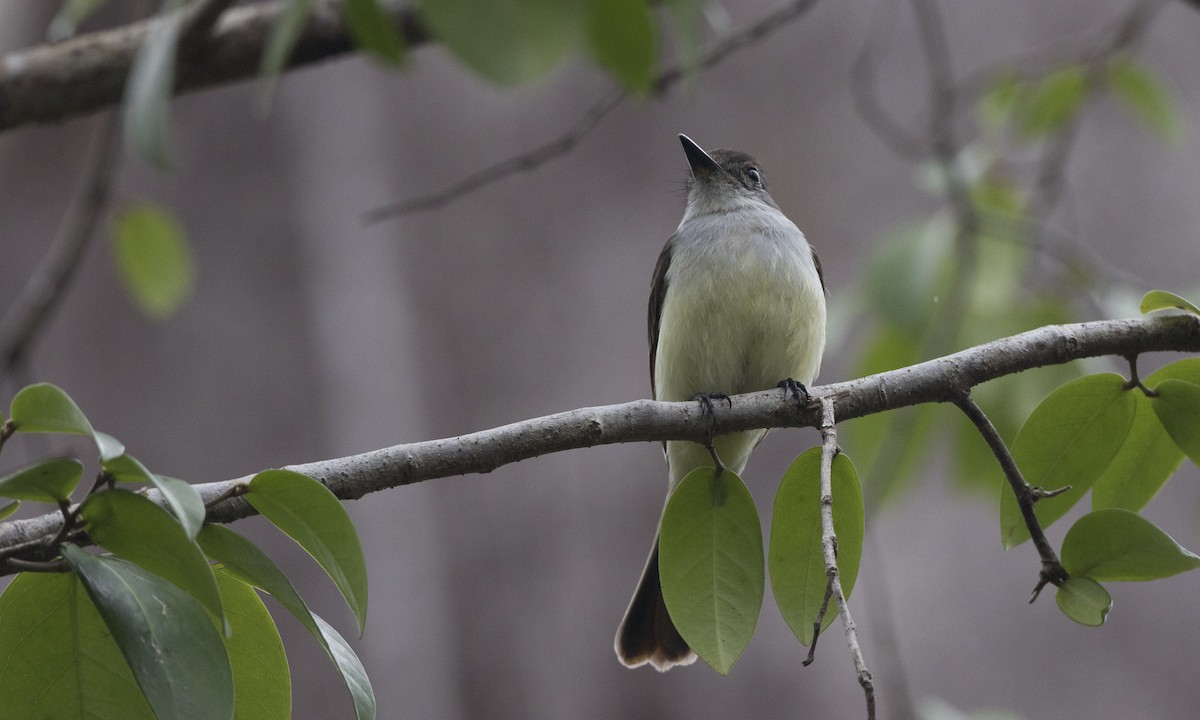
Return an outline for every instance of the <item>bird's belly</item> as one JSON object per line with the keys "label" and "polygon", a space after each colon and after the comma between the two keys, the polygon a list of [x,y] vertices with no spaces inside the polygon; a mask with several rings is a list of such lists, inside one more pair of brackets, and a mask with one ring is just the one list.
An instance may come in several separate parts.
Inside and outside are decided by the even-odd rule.
{"label": "bird's belly", "polygon": [[712,278],[709,282],[676,283],[665,298],[660,328],[655,371],[656,397],[663,400],[687,400],[699,393],[724,393],[730,395],[772,388],[787,377],[809,385],[815,378],[824,346],[825,301],[814,271],[811,278],[789,276],[756,283],[737,278]]}

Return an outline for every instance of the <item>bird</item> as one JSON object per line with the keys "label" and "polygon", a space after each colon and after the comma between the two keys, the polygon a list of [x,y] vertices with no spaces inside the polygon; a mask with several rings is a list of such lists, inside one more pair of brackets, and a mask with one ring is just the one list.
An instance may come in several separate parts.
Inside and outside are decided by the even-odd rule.
{"label": "bird", "polygon": [[[783,386],[799,397],[818,374],[825,346],[826,292],[820,261],[804,235],[771,198],[761,164],[747,153],[728,149],[706,151],[684,134],[679,135],[690,168],[684,216],[661,252],[654,270],[648,306],[648,330],[651,385],[654,399],[664,401],[700,400],[711,414],[713,398],[728,402],[729,396]],[[660,671],[695,662],[696,655],[671,621],[663,598],[658,567],[659,545],[657,532],[639,582],[617,632],[614,645],[619,660],[630,669],[648,664]],[[691,441],[664,442],[671,492],[690,471],[705,465],[741,474],[751,453],[766,433],[765,429],[715,435],[710,447]]]}

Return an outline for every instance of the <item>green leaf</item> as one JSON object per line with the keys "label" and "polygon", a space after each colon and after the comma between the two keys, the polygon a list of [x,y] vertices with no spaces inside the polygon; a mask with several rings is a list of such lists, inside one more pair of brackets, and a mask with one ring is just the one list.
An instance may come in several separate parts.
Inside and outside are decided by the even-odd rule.
{"label": "green leaf", "polygon": [[0,497],[56,504],[67,501],[81,478],[83,471],[82,463],[75,458],[61,457],[39,462],[0,478]]}
{"label": "green leaf", "polygon": [[1200,315],[1200,308],[1183,298],[1167,291],[1159,290],[1154,290],[1147,293],[1141,300],[1140,309],[1141,313],[1148,313],[1156,310],[1169,309],[1181,309],[1193,314]]}
{"label": "green leaf", "polygon": [[201,546],[209,556],[223,565],[223,569],[242,580],[270,594],[301,623],[326,651],[334,662],[354,701],[357,720],[372,720],[376,713],[376,704],[372,688],[364,668],[352,649],[336,631],[311,613],[288,579],[270,558],[250,541],[233,531],[219,525],[205,525],[197,539]]}
{"label": "green leaf", "polygon": [[359,539],[350,518],[336,496],[323,485],[309,477],[289,470],[267,470],[256,475],[249,484],[245,499],[273,524],[293,539],[317,561],[335,583],[355,615],[361,632],[365,622],[368,590],[365,564]]}
{"label": "green leaf", "polygon": [[1018,119],[1018,127],[1022,135],[1028,138],[1038,138],[1061,128],[1074,119],[1088,94],[1088,83],[1085,68],[1081,65],[1069,65],[1046,76],[1030,91],[1022,104]]}
{"label": "green leaf", "polygon": [[191,295],[194,285],[194,269],[184,230],[176,218],[166,208],[148,203],[142,203],[125,207],[116,218],[114,229],[116,263],[125,287],[142,312],[153,318],[164,319],[173,315]]}
{"label": "green leaf", "polygon": [[1101,585],[1090,578],[1079,576],[1072,576],[1056,591],[1056,602],[1061,611],[1070,619],[1085,626],[1099,626],[1103,624],[1112,605],[1111,597]]}
{"label": "green leaf", "polygon": [[1145,581],[1163,578],[1200,567],[1200,558],[1182,547],[1163,531],[1134,512],[1122,509],[1107,509],[1093,512],[1079,518],[1065,536],[1062,547],[1062,564],[1071,576],[1086,576],[1098,581]]}
{"label": "green leaf", "polygon": [[[1025,422],[1010,449],[1028,484],[1048,490],[1054,490],[1070,485],[1071,489],[1055,497],[1039,500],[1035,506],[1035,512],[1043,528],[1048,527],[1071,508],[1105,472],[1129,433],[1135,413],[1135,397],[1125,387],[1125,380],[1116,373],[1093,374],[1068,382],[1048,395]],[[1004,548],[1011,548],[1027,540],[1029,535],[1011,487],[1004,481],[1001,491],[1001,529]]]}
{"label": "green leaf", "polygon": [[291,688],[289,668],[279,632],[270,614],[252,586],[219,569],[216,575],[231,631],[225,642],[232,669],[235,696],[234,709],[235,720],[289,720],[291,716]]}
{"label": "green leaf", "polygon": [[1183,454],[1164,430],[1154,410],[1153,401],[1140,391],[1134,391],[1135,413],[1129,432],[1108,467],[1092,488],[1092,510],[1115,508],[1138,511],[1153,497],[1181,463]]}
{"label": "green leaf", "polygon": [[[20,573],[0,596],[0,689],[5,717],[59,719],[84,717],[109,720],[155,720],[153,715],[126,662],[79,579],[72,573]],[[84,707],[92,714],[82,715]]]}
{"label": "green leaf", "polygon": [[233,716],[234,691],[230,664],[220,635],[199,603],[173,584],[119,558],[94,556],[71,544],[63,545],[63,556],[78,576],[129,666],[158,720],[227,720]]}
{"label": "green leaf", "polygon": [[1,506],[0,507],[0,521],[1,521],[13,515],[20,507],[20,500],[14,500]]}
{"label": "green leaf", "polygon": [[528,81],[546,73],[560,62],[568,53],[579,46],[585,21],[582,4],[557,0],[526,0],[518,4],[508,0],[478,0],[468,3],[457,0],[422,0],[419,4],[422,18],[447,49],[480,75],[500,84],[513,85]]}
{"label": "green leaf", "polygon": [[[822,537],[820,483],[821,447],[814,447],[801,455],[791,464],[782,481],[774,503],[768,559],[772,588],[780,612],[800,642],[807,646],[812,642],[813,625],[823,600],[828,581],[821,542]],[[862,491],[854,466],[844,454],[838,454],[833,461],[831,481],[833,520],[837,543],[838,569],[843,591],[848,599],[855,585],[861,557],[864,527],[864,513]],[[837,608],[831,602],[821,628],[827,628],[837,615]]]}
{"label": "green leaf", "polygon": [[107,0],[65,0],[50,23],[47,33],[47,39],[51,42],[58,42],[76,35],[79,26],[97,10],[105,4]]}
{"label": "green leaf", "polygon": [[259,72],[262,83],[259,95],[260,111],[265,115],[269,109],[278,80],[281,75],[314,8],[314,0],[286,0],[286,8],[278,17],[273,27],[261,60]]}
{"label": "green leaf", "polygon": [[165,503],[182,526],[189,537],[195,538],[206,515],[206,509],[199,493],[193,486],[181,480],[152,473],[139,461],[131,455],[124,454],[102,461],[102,466],[117,482],[139,482],[152,484],[162,495]]}
{"label": "green leaf", "polygon": [[380,7],[378,0],[347,0],[344,6],[344,14],[351,34],[357,46],[371,53],[384,62],[394,66],[400,65],[405,57],[405,43],[390,18]]}
{"label": "green leaf", "polygon": [[80,409],[68,395],[58,387],[48,383],[40,383],[25,387],[14,397],[10,409],[10,418],[18,432],[37,433],[60,433],[84,435],[93,435],[92,427]]}
{"label": "green leaf", "polygon": [[168,110],[174,87],[176,52],[185,17],[182,0],[166,0],[152,23],[134,60],[126,83],[123,114],[124,139],[128,146],[137,148],[144,158],[154,166],[165,169],[169,164],[167,146]]}
{"label": "green leaf", "polygon": [[1152,405],[1159,420],[1176,445],[1196,464],[1200,466],[1200,386],[1183,380],[1167,379],[1152,387],[1158,396],[1152,399]]}
{"label": "green leaf", "polygon": [[660,532],[660,573],[664,600],[671,618],[682,636],[695,652],[721,674],[727,674],[751,640],[760,613],[764,589],[764,561],[761,528],[753,500],[741,479],[729,470],[717,475],[713,468],[698,468],[687,475],[671,493],[664,511]]}
{"label": "green leaf", "polygon": [[112,552],[173,583],[199,601],[214,618],[224,621],[219,591],[213,571],[199,547],[166,511],[141,495],[118,489],[92,494],[79,508],[86,532],[96,543]]}
{"label": "green leaf", "polygon": [[109,434],[97,431],[93,431],[93,435],[98,447],[101,462],[106,462],[125,454],[125,446],[118,440]]}
{"label": "green leaf", "polygon": [[625,88],[642,97],[648,93],[655,78],[656,40],[653,19],[645,0],[588,0],[587,32],[590,49],[597,62],[612,73]]}
{"label": "green leaf", "polygon": [[1024,86],[1020,76],[1015,73],[1005,73],[998,76],[991,82],[991,86],[978,102],[978,110],[980,117],[984,124],[998,127],[1008,122],[1016,109],[1019,101],[1024,90]]}
{"label": "green leaf", "polygon": [[1164,140],[1169,142],[1178,141],[1180,132],[1180,119],[1170,94],[1153,72],[1132,58],[1125,56],[1108,63],[1108,82],[1116,97],[1151,131]]}

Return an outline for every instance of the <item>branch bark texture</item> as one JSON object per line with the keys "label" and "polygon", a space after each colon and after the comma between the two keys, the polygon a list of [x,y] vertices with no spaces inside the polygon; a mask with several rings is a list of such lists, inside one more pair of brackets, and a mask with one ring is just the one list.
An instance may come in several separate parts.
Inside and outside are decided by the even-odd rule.
{"label": "branch bark texture", "polygon": [[[152,23],[152,18],[107,31],[85,34],[69,40],[10,53],[0,61],[0,131],[32,123],[54,122],[86,114],[120,102],[131,65]],[[177,94],[250,78],[258,73],[263,52],[274,25],[285,9],[286,2],[275,1],[230,8],[213,23],[211,32],[197,38],[188,50],[194,61],[179,63],[176,80]],[[355,47],[338,6],[318,1],[302,32],[286,67],[306,65],[353,52]],[[431,40],[414,11],[393,0],[382,0],[383,9],[411,48]]]}
{"label": "branch bark texture", "polygon": [[[451,438],[404,444],[338,459],[287,466],[324,482],[340,499],[356,499],[380,490],[442,477],[489,472],[504,465],[555,452],[615,443],[678,440],[706,441],[712,424],[697,403],[640,400],[616,405],[577,409]],[[1200,352],[1200,316],[1170,315],[1045,327],[978,346],[923,363],[844,382],[811,388],[813,396],[835,398],[840,421],[924,403],[954,403],[982,382],[1043,366],[1059,364],[1087,357],[1111,355],[1121,357],[1161,351]],[[762,428],[820,426],[820,402],[801,410],[778,389],[734,396],[731,408],[717,408],[717,421],[722,433]],[[0,557],[10,548],[57,532],[63,519],[55,513],[0,525]],[[241,497],[230,497],[210,507],[209,521],[227,523],[256,513]],[[197,485],[205,502],[218,498],[251,477]],[[0,567],[0,576],[14,571]]]}

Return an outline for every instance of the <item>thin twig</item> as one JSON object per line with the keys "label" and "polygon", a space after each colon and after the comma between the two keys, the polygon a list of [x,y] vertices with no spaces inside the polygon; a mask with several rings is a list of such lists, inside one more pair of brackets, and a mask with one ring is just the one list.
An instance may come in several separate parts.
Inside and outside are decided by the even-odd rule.
{"label": "thin twig", "polygon": [[[840,575],[837,563],[837,543],[833,520],[832,475],[832,464],[838,452],[837,435],[835,420],[835,399],[827,395],[820,398],[821,410],[820,430],[822,438],[822,453],[820,473],[820,494],[822,529],[822,546],[829,591],[835,601],[844,629],[847,643],[866,700],[868,720],[874,720],[876,711],[875,695],[872,675],[865,662],[857,636],[856,627],[849,610],[847,600],[840,581]],[[812,642],[815,648],[816,638],[815,634]]]}
{"label": "thin twig", "polygon": [[894,36],[894,16],[897,5],[888,2],[879,4],[889,15],[885,21],[872,23],[879,28],[883,28],[883,32],[872,31],[866,43],[853,62],[850,78],[850,92],[859,116],[883,143],[897,156],[917,160],[925,155],[927,142],[910,134],[901,123],[891,117],[880,101],[875,89],[875,82],[882,55],[887,50],[880,37],[890,39]]}
{"label": "thin twig", "polygon": [[1031,604],[1048,582],[1058,586],[1067,580],[1068,575],[1042,529],[1033,507],[1037,500],[1062,493],[1068,488],[1060,488],[1053,491],[1045,491],[1031,486],[1024,478],[1005,442],[988,417],[969,395],[965,395],[955,402],[976,427],[995,455],[1014,493],[1032,541],[1042,560],[1042,569],[1030,600]]}
{"label": "thin twig", "polygon": [[[471,174],[443,190],[407,200],[398,201],[374,208],[364,215],[364,222],[369,224],[441,207],[471,193],[514,174],[535,170],[550,161],[568,153],[627,97],[621,88],[614,88],[594,103],[581,118],[552,140]],[[660,97],[690,72],[707,70],[737,51],[757,42],[810,8],[816,0],[797,0],[761,19],[747,28],[720,41],[696,62],[688,66],[676,65],[660,74],[652,84],[651,95]]]}
{"label": "thin twig", "polygon": [[84,173],[84,184],[81,196],[61,226],[49,249],[3,317],[0,321],[0,378],[6,377],[11,368],[22,360],[66,292],[78,269],[81,258],[110,197],[112,178],[119,154],[119,117],[114,113],[102,123],[92,164]]}

